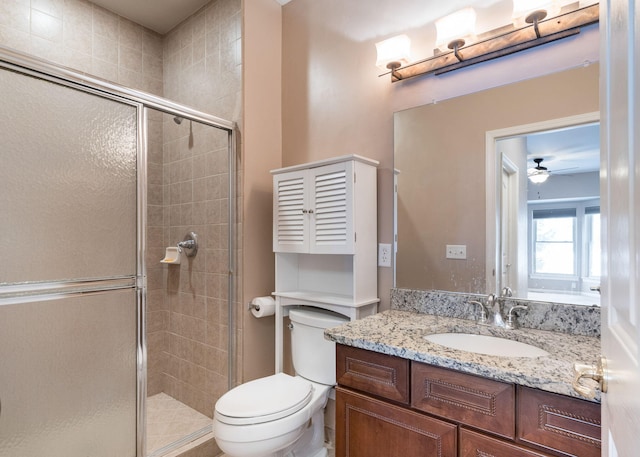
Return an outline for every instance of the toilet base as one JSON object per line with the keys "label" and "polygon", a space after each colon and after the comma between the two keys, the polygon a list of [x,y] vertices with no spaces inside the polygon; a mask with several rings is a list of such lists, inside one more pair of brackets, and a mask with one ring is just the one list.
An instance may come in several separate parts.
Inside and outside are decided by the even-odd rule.
{"label": "toilet base", "polygon": [[306,429],[298,440],[288,448],[286,448],[274,454],[273,457],[326,457],[328,453],[324,445],[324,439],[325,435],[324,428],[324,415],[325,411],[324,406],[314,413]]}

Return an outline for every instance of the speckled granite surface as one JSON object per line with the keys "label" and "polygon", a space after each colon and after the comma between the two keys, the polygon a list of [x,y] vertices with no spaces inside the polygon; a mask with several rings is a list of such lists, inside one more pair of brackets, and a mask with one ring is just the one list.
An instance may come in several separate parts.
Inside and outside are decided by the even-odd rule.
{"label": "speckled granite surface", "polygon": [[[601,320],[600,307],[592,306],[574,305],[524,300],[506,299],[502,304],[502,315],[506,316],[511,306],[516,305],[528,305],[528,310],[515,310],[519,327],[598,337],[600,336]],[[473,320],[478,317],[478,308],[467,303],[471,300],[485,301],[486,296],[474,294],[455,293],[445,291],[429,290],[391,289],[391,308],[393,309]]]}
{"label": "speckled granite surface", "polygon": [[[324,335],[330,340],[342,344],[461,371],[503,381],[579,398],[583,398],[571,387],[574,362],[595,364],[600,355],[600,339],[596,337],[522,328],[514,330],[509,330],[477,324],[472,320],[393,309],[327,330]],[[452,349],[427,341],[423,337],[428,334],[447,332],[470,333],[498,336],[535,345],[547,351],[551,355],[535,358],[490,356]],[[599,391],[594,401],[600,402]]]}

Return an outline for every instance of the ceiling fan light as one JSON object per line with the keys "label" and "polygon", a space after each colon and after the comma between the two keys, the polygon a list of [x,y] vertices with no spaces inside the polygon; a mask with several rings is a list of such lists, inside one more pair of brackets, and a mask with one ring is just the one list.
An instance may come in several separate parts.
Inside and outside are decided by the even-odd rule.
{"label": "ceiling fan light", "polygon": [[543,183],[547,180],[549,176],[549,172],[546,170],[539,170],[533,169],[529,174],[528,178],[531,182],[535,184],[539,184]]}

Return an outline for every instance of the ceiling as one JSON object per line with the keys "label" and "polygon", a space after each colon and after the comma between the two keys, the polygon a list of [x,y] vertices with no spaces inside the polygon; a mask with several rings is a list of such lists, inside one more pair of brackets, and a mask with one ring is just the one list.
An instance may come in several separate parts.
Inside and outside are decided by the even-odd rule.
{"label": "ceiling", "polygon": [[571,174],[598,171],[600,167],[600,146],[599,123],[590,124],[533,134],[526,136],[528,168],[535,166],[532,159],[537,158],[545,159],[541,165],[548,168],[553,174]]}
{"label": "ceiling", "polygon": [[[165,34],[212,0],[90,0],[94,3],[132,21],[144,26],[161,34]],[[282,5],[287,3],[292,0],[274,0]]]}

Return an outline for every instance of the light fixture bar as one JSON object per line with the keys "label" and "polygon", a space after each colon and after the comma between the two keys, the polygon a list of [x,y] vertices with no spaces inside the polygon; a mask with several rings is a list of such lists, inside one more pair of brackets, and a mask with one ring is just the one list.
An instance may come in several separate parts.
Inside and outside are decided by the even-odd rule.
{"label": "light fixture bar", "polygon": [[430,73],[441,74],[471,65],[507,55],[580,33],[580,27],[599,22],[599,3],[589,6],[560,14],[537,22],[537,29],[532,25],[506,31],[500,29],[482,34],[488,38],[479,37],[481,41],[464,46],[462,56],[464,60],[460,60],[460,48],[453,51],[444,53],[395,69],[391,77],[392,82]]}

